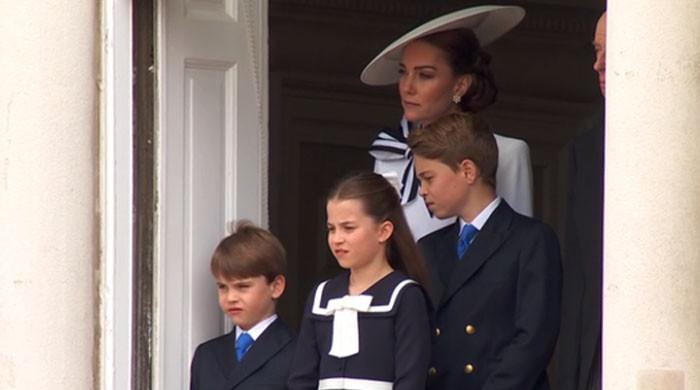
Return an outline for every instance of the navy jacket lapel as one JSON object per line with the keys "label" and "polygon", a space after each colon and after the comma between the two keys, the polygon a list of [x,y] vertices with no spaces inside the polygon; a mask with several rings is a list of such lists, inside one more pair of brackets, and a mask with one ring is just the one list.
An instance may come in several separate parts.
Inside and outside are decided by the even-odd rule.
{"label": "navy jacket lapel", "polygon": [[[227,387],[231,389],[239,384],[262,366],[268,361],[279,351],[292,341],[292,334],[286,327],[281,320],[277,319],[266,329],[254,343],[241,362],[234,363],[232,372],[228,379]],[[231,351],[235,362],[235,341],[234,347]]]}
{"label": "navy jacket lapel", "polygon": [[[504,242],[508,234],[514,212],[503,199],[500,204],[489,218],[486,223],[478,234],[461,260],[459,260],[455,266],[441,298],[439,307],[444,306],[449,300],[461,287],[465,283],[472,277]],[[456,250],[454,245],[451,245],[452,253]],[[456,259],[456,252],[450,257]],[[444,253],[445,259],[448,253]]]}
{"label": "navy jacket lapel", "polygon": [[230,378],[237,365],[235,346],[235,329],[228,334],[227,334],[222,343],[216,344],[215,357],[221,371],[228,380]]}
{"label": "navy jacket lapel", "polygon": [[432,262],[432,266],[434,269],[431,289],[433,293],[432,299],[435,305],[439,303],[449,282],[452,273],[458,260],[456,250],[459,228],[459,223],[458,221],[440,233],[444,235],[439,238],[439,245],[433,246],[433,250],[435,250],[436,256],[431,256]]}

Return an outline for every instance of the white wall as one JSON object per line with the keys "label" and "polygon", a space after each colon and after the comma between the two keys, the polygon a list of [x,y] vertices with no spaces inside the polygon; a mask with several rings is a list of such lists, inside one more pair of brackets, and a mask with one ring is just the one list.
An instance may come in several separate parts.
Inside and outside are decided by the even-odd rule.
{"label": "white wall", "polygon": [[95,329],[97,306],[95,288],[98,259],[99,216],[97,212],[98,133],[97,116],[98,67],[97,48],[98,15],[95,1],[4,1],[0,2],[0,389],[89,389],[93,387],[95,358]]}
{"label": "white wall", "polygon": [[700,7],[697,0],[660,1],[652,0],[609,1],[607,55],[607,121],[605,189],[604,348],[604,389],[672,390],[700,389],[700,209],[700,50],[698,46]]}

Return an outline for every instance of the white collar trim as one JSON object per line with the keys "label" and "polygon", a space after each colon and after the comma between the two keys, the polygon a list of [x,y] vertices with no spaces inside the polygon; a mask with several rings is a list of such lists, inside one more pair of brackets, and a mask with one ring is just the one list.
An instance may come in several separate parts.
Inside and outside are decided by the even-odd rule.
{"label": "white collar trim", "polygon": [[[370,306],[367,312],[374,313],[379,313],[390,312],[393,308],[400,292],[406,285],[417,283],[414,280],[406,279],[395,286],[388,304],[384,305]],[[328,316],[333,315],[333,311],[327,307],[321,307],[321,301],[324,289],[328,281],[325,281],[316,288],[312,309],[312,313],[317,315]]]}

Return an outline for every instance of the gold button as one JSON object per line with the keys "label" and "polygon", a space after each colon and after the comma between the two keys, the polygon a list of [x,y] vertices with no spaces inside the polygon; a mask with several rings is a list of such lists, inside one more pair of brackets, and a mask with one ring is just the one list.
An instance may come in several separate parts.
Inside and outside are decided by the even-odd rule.
{"label": "gold button", "polygon": [[430,367],[428,371],[428,373],[431,377],[432,376],[436,375],[437,371],[434,367]]}
{"label": "gold button", "polygon": [[470,374],[474,372],[475,370],[475,369],[474,365],[470,364],[466,364],[464,368],[464,370],[466,374]]}
{"label": "gold button", "polygon": [[436,336],[440,336],[441,332],[439,328],[436,328],[435,330],[435,334]]}
{"label": "gold button", "polygon": [[476,332],[476,328],[472,325],[470,324],[466,326],[465,330],[467,334],[472,335]]}

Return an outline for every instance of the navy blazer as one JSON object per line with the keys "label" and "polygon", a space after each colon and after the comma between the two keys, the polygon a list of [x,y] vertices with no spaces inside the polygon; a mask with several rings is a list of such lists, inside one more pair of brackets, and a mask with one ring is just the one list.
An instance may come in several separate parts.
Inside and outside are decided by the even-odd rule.
{"label": "navy blazer", "polygon": [[227,334],[200,344],[196,350],[191,365],[191,373],[190,390],[284,390],[294,353],[294,337],[290,329],[278,318],[261,334],[240,362],[236,360],[235,341],[235,329]]}
{"label": "navy blazer", "polygon": [[456,249],[459,230],[459,222],[432,233],[418,242],[429,265],[433,290],[431,295],[436,303],[436,326],[428,389],[441,390],[512,390],[549,389],[546,369],[558,335],[561,293],[561,264],[559,243],[552,229],[540,222],[517,213],[503,200],[489,218],[461,260],[457,258]]}

